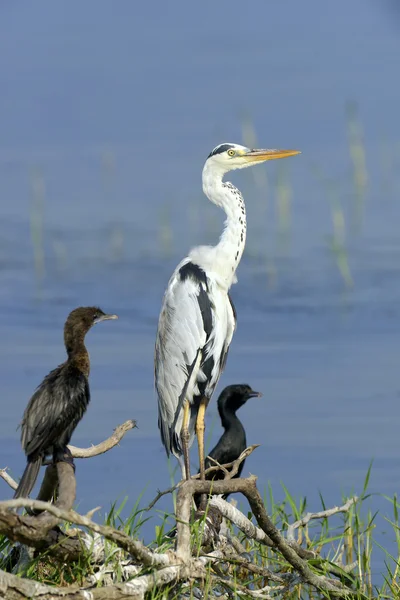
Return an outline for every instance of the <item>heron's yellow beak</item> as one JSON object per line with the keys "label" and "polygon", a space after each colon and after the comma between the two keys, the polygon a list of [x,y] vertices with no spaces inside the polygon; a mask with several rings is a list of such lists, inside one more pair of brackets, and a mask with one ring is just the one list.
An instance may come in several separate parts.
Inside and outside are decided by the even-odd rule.
{"label": "heron's yellow beak", "polygon": [[301,153],[300,151],[296,150],[268,149],[253,149],[243,154],[243,158],[248,162],[254,163],[259,162],[276,159],[284,158],[297,155]]}

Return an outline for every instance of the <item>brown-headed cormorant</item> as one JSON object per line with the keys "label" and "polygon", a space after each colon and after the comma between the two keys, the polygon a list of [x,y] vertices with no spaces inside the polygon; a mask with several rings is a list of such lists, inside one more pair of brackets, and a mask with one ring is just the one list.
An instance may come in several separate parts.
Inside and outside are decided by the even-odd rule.
{"label": "brown-headed cormorant", "polygon": [[99,307],[80,307],[70,312],[64,327],[64,341],[68,357],[66,361],[60,365],[46,376],[33,395],[24,413],[22,423],[21,443],[27,457],[27,465],[13,498],[28,497],[35,484],[40,468],[45,457],[51,455],[54,462],[66,461],[74,463],[72,457],[67,447],[73,432],[85,413],[90,400],[90,392],[88,379],[90,370],[90,361],[88,352],[85,346],[85,335],[93,325],[105,320],[118,319],[116,315],[105,314]]}

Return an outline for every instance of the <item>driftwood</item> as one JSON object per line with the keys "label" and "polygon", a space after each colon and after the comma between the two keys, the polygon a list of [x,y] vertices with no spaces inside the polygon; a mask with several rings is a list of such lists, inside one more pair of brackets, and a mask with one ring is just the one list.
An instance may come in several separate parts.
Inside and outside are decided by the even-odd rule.
{"label": "driftwood", "polygon": [[[51,548],[51,553],[58,559],[64,561],[78,560],[82,555],[82,549],[88,547],[89,540],[81,535],[72,536],[66,534],[57,526],[60,521],[59,515],[49,512],[48,508],[70,511],[76,499],[76,481],[74,468],[71,464],[64,462],[47,465],[35,507],[31,506],[28,501],[21,499],[8,502],[14,502],[14,508],[23,507],[27,509],[28,515],[20,516],[14,512],[0,512],[0,533],[4,533],[11,541],[17,541],[37,551],[43,551]],[[129,420],[116,428],[111,436],[100,444],[84,449],[72,446],[68,447],[73,458],[86,458],[99,455],[109,450],[117,445],[128,431],[136,427],[136,421]],[[17,482],[7,473],[6,469],[1,469],[0,475],[14,491],[18,486]],[[19,559],[19,552],[15,552],[10,558],[10,563],[14,565]],[[53,505],[48,504],[55,496],[57,497]]]}
{"label": "driftwood", "polygon": [[[232,465],[224,465],[225,481],[201,481],[196,478],[178,483],[176,518],[176,547],[162,552],[148,548],[142,542],[133,539],[123,531],[93,522],[94,510],[84,517],[72,510],[71,497],[63,486],[67,473],[58,473],[59,491],[58,501],[54,504],[42,501],[48,497],[55,478],[54,468],[48,467],[41,491],[42,500],[19,499],[0,502],[0,533],[40,551],[45,551],[62,562],[70,562],[86,556],[97,568],[81,587],[55,588],[0,570],[0,596],[12,600],[34,599],[47,600],[59,598],[66,600],[122,600],[128,598],[143,599],[146,593],[170,585],[182,585],[180,595],[190,591],[190,587],[206,581],[226,597],[242,597],[264,599],[283,597],[300,584],[308,585],[331,598],[356,597],[358,592],[343,583],[342,566],[328,564],[326,569],[316,567],[316,559],[326,562],[314,552],[299,546],[294,537],[294,532],[314,519],[323,519],[341,512],[346,513],[358,498],[351,498],[343,506],[316,513],[311,513],[289,525],[286,534],[277,529],[267,514],[253,476],[246,479],[231,479],[240,463],[255,448],[250,448]],[[252,563],[241,543],[224,524],[223,517],[234,524],[246,537],[266,546],[285,560],[286,567],[279,573]],[[206,515],[196,515],[203,518],[203,534],[200,539],[201,553],[198,545],[192,550],[193,534],[190,522],[194,494],[211,494]],[[215,495],[237,492],[245,495],[257,524],[252,522],[236,508]],[[107,565],[105,559],[105,539],[114,544],[121,580],[117,581],[114,566]],[[232,569],[243,569],[263,583],[250,588],[241,584],[232,574]],[[85,529],[76,529],[65,533],[53,524],[65,521]],[[14,510],[22,506],[41,513],[35,517],[17,515]],[[163,493],[159,492],[151,507]],[[313,568],[307,561],[313,558]]]}
{"label": "driftwood", "polygon": [[[81,448],[70,445],[68,447],[69,451],[71,452],[72,458],[89,458],[103,454],[119,444],[119,443],[127,432],[137,426],[136,420],[128,420],[116,428],[111,436],[99,444],[86,448]],[[19,484],[7,473],[7,469],[5,468],[0,469],[0,477],[15,491]]]}

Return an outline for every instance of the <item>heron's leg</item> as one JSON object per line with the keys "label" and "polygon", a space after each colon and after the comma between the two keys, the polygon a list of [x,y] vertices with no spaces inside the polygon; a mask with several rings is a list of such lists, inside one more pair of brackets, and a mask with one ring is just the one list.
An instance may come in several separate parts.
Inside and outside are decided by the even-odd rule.
{"label": "heron's leg", "polygon": [[181,439],[184,458],[185,469],[186,473],[186,479],[189,480],[190,478],[190,470],[189,447],[189,428],[190,410],[190,406],[189,401],[185,400],[184,404],[183,413],[183,419],[181,431]]}
{"label": "heron's leg", "polygon": [[202,398],[200,402],[199,409],[196,422],[196,433],[198,440],[199,465],[200,469],[200,479],[205,480],[205,467],[204,444],[205,420],[205,413],[208,403],[208,398]]}
{"label": "heron's leg", "polygon": [[[202,398],[200,402],[199,409],[196,422],[196,433],[198,441],[199,466],[200,470],[200,479],[203,480],[205,479],[205,467],[204,444],[205,420],[205,413],[208,403],[208,398]],[[205,510],[205,506],[207,497],[205,494],[201,494],[200,510]]]}

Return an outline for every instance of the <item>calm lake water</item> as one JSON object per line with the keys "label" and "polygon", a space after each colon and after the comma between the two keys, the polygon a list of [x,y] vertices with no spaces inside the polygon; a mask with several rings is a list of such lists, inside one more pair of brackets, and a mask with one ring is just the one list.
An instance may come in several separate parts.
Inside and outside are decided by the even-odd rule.
{"label": "calm lake water", "polygon": [[[140,428],[128,434],[119,447],[102,457],[77,463],[78,503],[83,511],[100,504],[106,512],[111,502],[128,494],[130,507],[144,489],[144,503],[170,484],[167,463],[158,435],[156,401],[153,385],[153,346],[161,299],[172,269],[192,245],[216,242],[224,216],[201,195],[201,168],[211,148],[223,141],[247,142],[253,126],[260,146],[302,149],[302,156],[231,175],[232,180],[244,191],[248,213],[248,246],[232,293],[238,312],[238,328],[218,391],[228,384],[247,382],[265,395],[240,410],[249,442],[262,444],[247,462],[244,473],[257,473],[261,491],[271,482],[276,498],[283,498],[282,481],[296,497],[307,496],[309,509],[319,509],[319,491],[329,506],[340,502],[342,493],[360,492],[368,466],[373,459],[370,491],[391,495],[399,491],[400,291],[400,143],[399,14],[390,3],[359,0],[322,4],[317,0],[277,2],[244,2],[156,3],[87,1],[79,6],[52,0],[34,4],[3,1],[0,7],[0,380],[1,384],[0,465],[19,477],[25,464],[16,428],[33,389],[50,369],[64,360],[62,329],[65,317],[74,306],[95,303],[121,317],[92,330],[87,339],[92,361],[92,403],[72,442],[85,447],[108,436],[117,424],[134,417]],[[357,231],[352,220],[357,205],[348,137],[360,123],[367,167],[363,222]],[[347,290],[331,245],[334,216],[345,221],[347,261],[355,287]],[[220,432],[214,400],[208,411],[209,448],[218,439]],[[389,504],[378,495],[372,498],[371,507],[389,513]],[[359,110],[349,126],[346,105],[356,102]],[[159,517],[156,513],[145,531],[150,537]],[[285,219],[286,194],[289,198],[290,220]],[[377,523],[379,532],[387,527],[382,517]],[[4,499],[11,491],[1,481]],[[169,497],[159,507],[172,509]]]}

